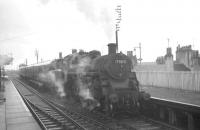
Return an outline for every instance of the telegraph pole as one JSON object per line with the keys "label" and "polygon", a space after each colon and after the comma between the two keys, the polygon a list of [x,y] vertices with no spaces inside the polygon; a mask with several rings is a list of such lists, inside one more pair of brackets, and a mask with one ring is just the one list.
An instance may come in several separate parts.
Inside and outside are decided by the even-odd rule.
{"label": "telegraph pole", "polygon": [[118,53],[118,33],[120,26],[119,25],[122,19],[121,18],[121,5],[118,5],[116,9],[115,10],[117,14],[116,25],[116,29],[115,33],[116,37],[116,50]]}

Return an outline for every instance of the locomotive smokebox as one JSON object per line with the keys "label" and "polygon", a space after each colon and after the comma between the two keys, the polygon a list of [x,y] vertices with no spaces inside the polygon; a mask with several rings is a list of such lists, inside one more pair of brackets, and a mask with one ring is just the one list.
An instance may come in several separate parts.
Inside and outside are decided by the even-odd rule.
{"label": "locomotive smokebox", "polygon": [[109,43],[108,46],[108,52],[109,56],[111,54],[116,54],[116,44],[114,43]]}

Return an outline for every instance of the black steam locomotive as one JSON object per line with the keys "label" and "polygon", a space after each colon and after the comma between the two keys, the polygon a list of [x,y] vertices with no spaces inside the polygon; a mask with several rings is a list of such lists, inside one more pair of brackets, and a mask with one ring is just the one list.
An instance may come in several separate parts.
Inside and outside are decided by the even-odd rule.
{"label": "black steam locomotive", "polygon": [[20,75],[24,78],[28,78],[29,80],[33,80],[39,82],[41,87],[47,84],[56,91],[66,96],[66,98],[73,98],[81,102],[83,107],[85,107],[91,110],[97,108],[103,111],[111,113],[115,112],[131,110],[132,111],[138,112],[140,106],[140,102],[149,98],[151,96],[147,93],[139,91],[139,83],[134,72],[131,71],[133,66],[131,60],[127,56],[122,53],[116,53],[116,44],[112,43],[108,45],[108,55],[101,56],[100,51],[91,51],[88,53],[81,51],[78,53],[74,50],[72,54],[54,61],[47,64],[39,65],[28,66],[21,67],[20,71]]}

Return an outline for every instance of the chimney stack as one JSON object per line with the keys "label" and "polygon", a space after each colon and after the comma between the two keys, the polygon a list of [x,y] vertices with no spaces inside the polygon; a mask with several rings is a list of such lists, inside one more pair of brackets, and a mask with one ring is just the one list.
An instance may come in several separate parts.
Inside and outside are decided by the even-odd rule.
{"label": "chimney stack", "polygon": [[108,46],[108,52],[109,56],[111,54],[116,54],[116,44],[114,43],[109,43]]}
{"label": "chimney stack", "polygon": [[62,52],[59,52],[59,59],[62,59]]}
{"label": "chimney stack", "polygon": [[168,47],[167,50],[167,55],[171,55],[172,53],[172,51],[170,47]]}
{"label": "chimney stack", "polygon": [[127,56],[131,56],[129,57],[133,56],[133,51],[127,51]]}

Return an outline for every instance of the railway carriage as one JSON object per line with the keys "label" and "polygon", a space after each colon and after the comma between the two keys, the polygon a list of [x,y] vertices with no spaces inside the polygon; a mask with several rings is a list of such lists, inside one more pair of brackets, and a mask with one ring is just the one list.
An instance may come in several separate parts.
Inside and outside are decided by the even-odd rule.
{"label": "railway carriage", "polygon": [[55,84],[57,82],[64,82],[64,75],[62,71],[58,65],[56,65],[60,62],[58,62],[59,58],[58,60],[50,61],[42,62],[44,63],[35,64],[28,66],[24,65],[20,67],[20,74],[21,78],[22,78],[31,82],[37,85],[37,88],[42,91],[52,91],[50,92],[55,93],[54,90],[55,92],[57,88]]}

